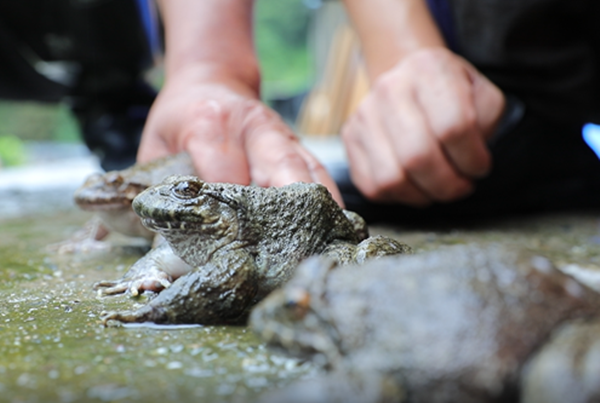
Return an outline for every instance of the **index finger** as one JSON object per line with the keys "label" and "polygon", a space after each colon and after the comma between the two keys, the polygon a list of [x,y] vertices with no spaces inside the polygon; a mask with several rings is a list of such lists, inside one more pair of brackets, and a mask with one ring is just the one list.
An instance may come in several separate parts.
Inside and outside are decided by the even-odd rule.
{"label": "index finger", "polygon": [[280,130],[269,128],[265,130],[254,133],[246,138],[246,146],[251,177],[255,183],[261,186],[282,186],[296,182],[302,182],[309,183],[313,182],[320,183],[326,186],[336,201],[343,207],[342,197],[335,183],[320,163],[306,150],[300,145],[298,139],[291,133],[284,129]]}
{"label": "index finger", "polygon": [[237,183],[246,185],[250,183],[249,170],[244,148],[239,136],[232,135],[227,128],[227,113],[217,104],[213,105],[206,103],[197,107],[197,118],[195,122],[185,128],[185,132],[181,133],[181,148],[187,151],[191,156],[198,175],[208,182],[224,182]]}

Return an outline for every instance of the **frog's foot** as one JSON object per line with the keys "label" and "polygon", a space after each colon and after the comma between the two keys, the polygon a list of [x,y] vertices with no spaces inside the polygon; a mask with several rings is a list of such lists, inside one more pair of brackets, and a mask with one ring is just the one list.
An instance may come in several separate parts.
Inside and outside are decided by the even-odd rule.
{"label": "frog's foot", "polygon": [[342,211],[352,224],[357,235],[359,241],[363,241],[369,237],[368,227],[365,220],[358,214],[352,211],[346,210]]}
{"label": "frog's foot", "polygon": [[174,254],[172,250],[168,244],[165,242],[156,248],[150,251],[132,266],[122,279],[114,281],[102,281],[95,284],[94,288],[100,296],[124,293],[128,291],[135,297],[144,291],[148,291],[159,292],[164,289],[169,287],[176,279],[187,273],[191,270],[190,266]]}
{"label": "frog's foot", "polygon": [[115,321],[123,323],[138,323],[151,322],[160,323],[164,321],[159,320],[163,315],[156,309],[147,304],[146,306],[142,307],[137,310],[124,311],[118,312],[117,311],[105,312],[101,313],[101,319],[104,326],[109,326],[111,321]]}
{"label": "frog's foot", "polygon": [[131,278],[125,278],[115,281],[101,281],[94,284],[93,288],[97,291],[99,296],[121,294],[129,291],[133,296],[137,296],[145,291],[159,292],[172,284],[173,280],[169,274],[162,271],[154,270],[149,273],[147,272],[142,275]]}
{"label": "frog's foot", "polygon": [[357,245],[344,242],[334,242],[326,247],[322,254],[338,263],[340,265],[344,265],[356,263],[363,264],[365,260],[390,255],[412,253],[412,248],[391,238],[379,235],[367,238]]}
{"label": "frog's foot", "polygon": [[402,254],[408,254],[412,253],[412,247],[385,236],[377,235],[368,238],[364,240],[357,245],[356,255],[355,257],[356,263],[362,264],[365,260],[389,255]]}
{"label": "frog's foot", "polygon": [[111,244],[102,240],[109,234],[109,230],[104,226],[100,220],[96,218],[86,223],[83,229],[79,230],[68,239],[57,243],[51,244],[46,247],[48,251],[55,252],[62,254],[89,253],[92,252],[105,252],[111,249]]}
{"label": "frog's foot", "polygon": [[227,265],[219,266],[211,264],[204,266],[181,277],[170,287],[161,292],[146,305],[134,311],[106,313],[102,318],[105,325],[111,320],[126,322],[153,322],[159,324],[240,324],[245,322],[250,308],[256,301],[257,290],[257,282],[254,276],[256,271],[254,266],[248,266],[245,255],[235,263],[235,256],[228,260]]}

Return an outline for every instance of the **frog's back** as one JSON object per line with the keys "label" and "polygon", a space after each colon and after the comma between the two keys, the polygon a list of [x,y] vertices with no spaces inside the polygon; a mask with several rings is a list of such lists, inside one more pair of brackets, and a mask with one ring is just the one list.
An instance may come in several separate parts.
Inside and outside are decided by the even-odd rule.
{"label": "frog's back", "polygon": [[252,227],[247,232],[256,237],[257,249],[257,264],[265,276],[266,289],[270,288],[268,284],[280,284],[286,280],[300,261],[309,256],[321,253],[333,241],[342,241],[357,244],[359,240],[355,228],[324,186],[311,183],[296,183],[284,187],[272,188],[240,187],[239,191],[243,193],[239,196],[247,207],[243,214],[246,228]]}
{"label": "frog's back", "polygon": [[368,267],[351,267],[333,271],[327,281],[328,313],[342,337],[342,350],[347,351],[351,365],[401,375],[411,390],[421,395],[422,401],[435,401],[433,396],[447,387],[455,387],[461,398],[485,395],[492,396],[510,392],[521,367],[528,357],[560,323],[573,317],[589,314],[600,307],[598,295],[557,270],[546,260],[523,251],[515,252],[496,245],[486,246],[457,246],[422,255],[389,257],[368,263]]}

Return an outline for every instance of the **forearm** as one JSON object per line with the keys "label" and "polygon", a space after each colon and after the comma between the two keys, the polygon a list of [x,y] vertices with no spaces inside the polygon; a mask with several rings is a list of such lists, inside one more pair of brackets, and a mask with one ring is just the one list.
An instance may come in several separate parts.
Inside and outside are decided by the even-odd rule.
{"label": "forearm", "polygon": [[239,91],[245,92],[250,91],[257,95],[259,90],[260,78],[258,63],[254,50],[252,31],[252,14],[253,0],[158,0],[165,25],[166,47],[166,56],[165,65],[167,83],[171,77],[185,74],[188,82],[199,81],[225,81],[239,84]]}
{"label": "forearm", "polygon": [[360,38],[367,65],[369,75],[372,81],[380,75],[394,66],[406,55],[421,48],[445,46],[444,41],[435,23],[430,14],[425,0],[344,0],[346,7]]}

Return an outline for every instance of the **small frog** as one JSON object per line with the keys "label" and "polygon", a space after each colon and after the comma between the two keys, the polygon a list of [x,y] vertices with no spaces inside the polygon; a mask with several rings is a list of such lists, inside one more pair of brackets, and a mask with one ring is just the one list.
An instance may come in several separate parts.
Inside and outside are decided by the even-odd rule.
{"label": "small frog", "polygon": [[189,265],[190,271],[177,278],[170,271],[166,273],[153,260],[147,269],[141,264],[118,282],[101,282],[96,288],[106,288],[106,293],[117,293],[134,287],[134,295],[149,285],[151,289],[167,287],[145,306],[136,311],[106,314],[103,321],[114,319],[124,322],[191,323],[240,323],[245,321],[250,308],[269,293],[287,281],[300,261],[311,255],[322,254],[331,256],[341,262],[361,261],[383,255],[408,252],[410,248],[392,239],[379,236],[362,239],[368,234],[364,220],[354,213],[346,212],[339,207],[324,186],[318,184],[298,183],[278,188],[266,188],[218,183],[207,183],[193,176],[173,176],[156,186],[150,187],[135,198],[133,207],[146,227],[163,235],[175,255]]}
{"label": "small frog", "polygon": [[[568,320],[600,312],[600,296],[553,267],[550,261],[523,251],[513,251],[497,245],[460,245],[418,255],[387,257],[358,266],[353,265],[338,269],[333,261],[317,258],[309,259],[299,267],[291,280],[256,306],[250,317],[250,325],[270,346],[304,358],[312,358],[330,370],[329,374],[312,381],[306,381],[268,396],[264,401],[309,402],[517,402],[524,366],[554,331]],[[570,380],[562,383],[569,391],[559,396],[563,396],[582,396],[578,386],[588,377],[588,397],[600,392],[600,372],[581,374],[574,358],[572,375],[580,381],[569,384]],[[561,366],[545,366],[534,361],[531,378],[545,371],[555,374],[531,386],[545,388],[548,380],[561,384]],[[575,349],[572,344],[563,343],[563,351]],[[600,367],[588,360],[596,370]]]}
{"label": "small frog", "polygon": [[158,183],[168,176],[174,174],[193,174],[194,170],[191,159],[186,152],[157,159],[146,163],[141,163],[120,171],[112,171],[102,174],[98,173],[90,176],[74,195],[75,204],[83,210],[95,212],[99,218],[87,224],[87,228],[72,239],[55,245],[59,252],[70,252],[88,249],[104,249],[107,245],[99,241],[103,239],[112,231],[128,236],[146,238],[150,243],[155,234],[144,227],[131,208],[131,203],[136,196],[148,187]]}

